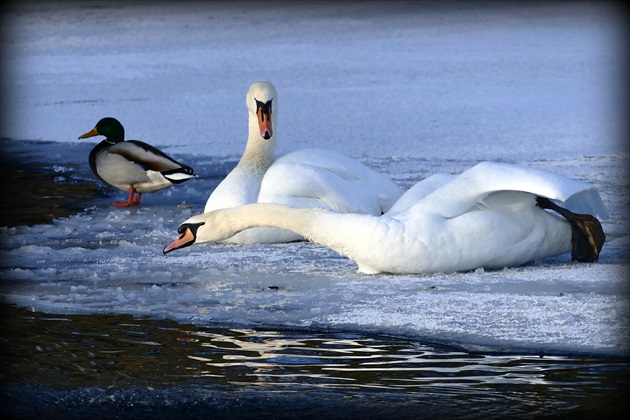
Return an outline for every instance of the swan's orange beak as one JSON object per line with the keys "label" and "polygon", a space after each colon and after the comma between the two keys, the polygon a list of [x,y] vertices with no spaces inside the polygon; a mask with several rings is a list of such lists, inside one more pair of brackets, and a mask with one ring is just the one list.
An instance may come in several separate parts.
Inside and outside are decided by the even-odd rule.
{"label": "swan's orange beak", "polygon": [[261,136],[267,141],[273,134],[273,130],[271,116],[271,111],[270,107],[265,110],[264,111],[260,106],[257,111],[258,121]]}
{"label": "swan's orange beak", "polygon": [[163,249],[163,253],[165,254],[173,250],[183,248],[192,245],[196,239],[194,234],[190,228],[186,227],[180,232],[180,236],[174,241],[169,245]]}
{"label": "swan's orange beak", "polygon": [[97,129],[96,127],[90,131],[78,137],[78,139],[82,139],[91,137],[96,136],[100,134]]}

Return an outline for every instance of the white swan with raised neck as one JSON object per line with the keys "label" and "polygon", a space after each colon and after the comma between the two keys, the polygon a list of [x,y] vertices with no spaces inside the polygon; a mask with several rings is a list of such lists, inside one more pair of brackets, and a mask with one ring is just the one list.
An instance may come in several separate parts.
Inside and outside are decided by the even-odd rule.
{"label": "white swan with raised neck", "polygon": [[[248,90],[246,100],[249,118],[247,143],[243,154],[237,165],[215,189],[207,201],[203,212],[255,203],[276,203],[299,207],[317,207],[328,208],[341,213],[359,213],[379,215],[387,211],[403,193],[402,189],[389,179],[355,160],[334,151],[314,148],[295,151],[276,157],[278,97],[275,87],[270,82],[253,82]],[[274,228],[257,228],[248,230],[221,241],[239,244],[285,242],[304,239],[300,234]]]}

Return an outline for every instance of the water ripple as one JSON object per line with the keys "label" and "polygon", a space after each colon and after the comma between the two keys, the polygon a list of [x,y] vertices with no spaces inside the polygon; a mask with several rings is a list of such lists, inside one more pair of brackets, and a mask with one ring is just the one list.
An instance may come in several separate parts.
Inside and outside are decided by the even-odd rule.
{"label": "water ripple", "polygon": [[[296,404],[311,407],[325,401],[327,405],[342,404],[347,415],[350,407],[368,407],[351,403],[370,399],[375,416],[384,406],[413,418],[420,412],[469,418],[536,415],[583,413],[617,412],[625,407],[630,369],[626,360],[570,356],[465,352],[452,346],[418,340],[351,332],[255,329],[204,326],[132,317],[128,315],[71,315],[56,317],[3,304],[8,316],[1,333],[3,363],[0,378],[7,385],[2,388],[3,399],[17,404],[35,400],[42,411],[66,404],[72,406],[101,401],[95,409],[105,413],[107,404],[139,407],[140,401],[165,409],[160,390],[167,390],[169,400],[201,407],[208,403],[208,395],[219,393],[218,400],[227,405],[252,398],[255,406],[291,407]],[[101,395],[108,392],[108,402],[103,406]]]}

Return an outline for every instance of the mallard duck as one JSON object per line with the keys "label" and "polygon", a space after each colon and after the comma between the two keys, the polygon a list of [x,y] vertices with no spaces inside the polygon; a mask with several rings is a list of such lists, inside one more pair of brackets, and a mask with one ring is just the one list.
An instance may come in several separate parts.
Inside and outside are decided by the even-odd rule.
{"label": "mallard duck", "polygon": [[158,191],[183,182],[195,176],[191,167],[181,164],[156,148],[141,141],[135,140],[125,140],[124,129],[121,123],[114,118],[107,117],[100,120],[92,130],[80,136],[79,140],[99,135],[107,137],[93,148],[89,156],[89,162],[92,172],[101,180],[123,191],[129,191],[129,197],[127,201],[112,203],[116,207],[127,207],[140,204],[142,193]]}
{"label": "mallard duck", "polygon": [[[341,213],[356,213],[380,215],[388,210],[402,194],[402,189],[389,179],[348,156],[331,150],[317,149],[304,149],[277,156],[275,155],[277,132],[278,97],[275,87],[270,82],[253,82],[246,95],[246,106],[249,112],[249,132],[245,150],[238,164],[214,190],[207,200],[204,212],[252,203],[278,203],[298,207],[325,207]],[[304,239],[299,235],[289,231],[271,228],[259,228],[247,230],[223,241],[237,244],[287,242]]]}
{"label": "mallard duck", "polygon": [[356,262],[363,273],[426,273],[467,271],[479,268],[496,269],[521,265],[536,260],[571,252],[574,260],[591,262],[597,261],[605,239],[601,224],[592,214],[607,218],[608,214],[598,192],[593,186],[544,170],[507,164],[484,162],[457,176],[438,174],[421,181],[405,193],[389,211],[381,216],[358,214],[343,214],[320,208],[297,208],[276,204],[253,204],[196,215],[183,222],[178,229],[179,237],[164,249],[164,253],[195,244],[220,241],[250,227],[268,226],[291,230],[318,244],[325,245]]}

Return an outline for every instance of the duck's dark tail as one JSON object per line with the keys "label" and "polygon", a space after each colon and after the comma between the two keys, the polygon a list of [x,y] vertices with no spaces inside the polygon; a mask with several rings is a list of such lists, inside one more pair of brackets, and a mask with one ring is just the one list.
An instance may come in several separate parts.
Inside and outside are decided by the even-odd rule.
{"label": "duck's dark tail", "polygon": [[544,197],[537,196],[536,200],[539,207],[555,211],[569,221],[572,229],[572,260],[576,260],[582,262],[597,262],[602,248],[606,238],[600,223],[596,218],[588,214],[577,214],[563,208]]}

